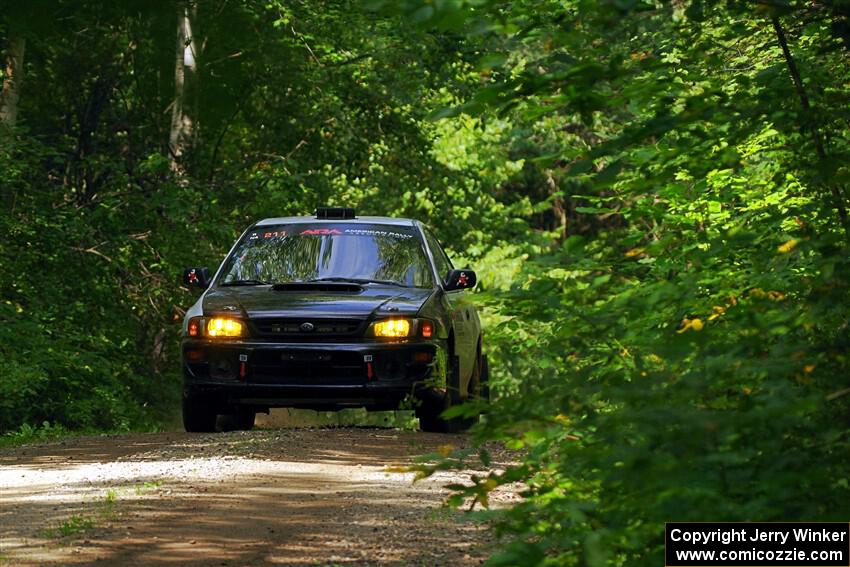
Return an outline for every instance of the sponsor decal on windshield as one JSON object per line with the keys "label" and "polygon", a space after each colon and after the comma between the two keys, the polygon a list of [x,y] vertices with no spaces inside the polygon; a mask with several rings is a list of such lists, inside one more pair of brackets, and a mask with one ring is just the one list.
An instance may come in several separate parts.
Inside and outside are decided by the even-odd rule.
{"label": "sponsor decal on windshield", "polygon": [[252,241],[260,238],[261,237],[265,239],[283,237],[287,235],[287,232],[284,230],[278,230],[276,231],[270,231],[262,233],[260,232],[255,232],[250,235],[248,239]]}
{"label": "sponsor decal on windshield", "polygon": [[[340,235],[389,237],[399,239],[410,239],[415,237],[411,234],[378,229],[360,228],[347,228],[343,230],[336,228],[310,228],[301,230],[297,235],[318,236],[331,236]],[[287,230],[274,230],[276,231],[254,232],[249,236],[249,240],[282,238],[288,235]]]}
{"label": "sponsor decal on windshield", "polygon": [[404,233],[385,231],[386,230],[364,229],[345,229],[345,233],[348,234],[362,236],[386,236],[396,238],[408,239],[413,237],[413,235]]}

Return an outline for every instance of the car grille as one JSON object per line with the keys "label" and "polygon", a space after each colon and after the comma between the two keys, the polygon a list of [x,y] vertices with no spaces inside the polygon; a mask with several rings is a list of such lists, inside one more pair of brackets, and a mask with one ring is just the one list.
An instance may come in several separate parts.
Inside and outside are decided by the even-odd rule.
{"label": "car grille", "polygon": [[258,350],[253,353],[251,361],[251,381],[257,383],[303,385],[357,385],[364,384],[366,380],[366,372],[362,354],[356,352],[313,350]]}
{"label": "car grille", "polygon": [[292,318],[267,318],[251,320],[258,335],[262,337],[310,338],[331,337],[343,337],[357,335],[364,321],[348,319],[314,319]]}

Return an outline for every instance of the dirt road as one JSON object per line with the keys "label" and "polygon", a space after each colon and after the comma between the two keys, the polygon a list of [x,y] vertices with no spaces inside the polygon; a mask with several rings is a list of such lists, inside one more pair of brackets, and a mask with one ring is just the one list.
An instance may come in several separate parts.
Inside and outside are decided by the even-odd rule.
{"label": "dirt road", "polygon": [[447,444],[462,446],[467,438],[398,430],[349,428],[341,429],[274,429],[199,435],[182,433],[140,434],[69,439],[62,442],[0,450],[0,565],[267,565],[479,565],[491,547],[486,529],[460,513],[441,507],[446,484],[465,480],[464,474],[446,473],[413,484],[413,473],[391,472],[390,468],[408,464],[418,455],[435,452]]}

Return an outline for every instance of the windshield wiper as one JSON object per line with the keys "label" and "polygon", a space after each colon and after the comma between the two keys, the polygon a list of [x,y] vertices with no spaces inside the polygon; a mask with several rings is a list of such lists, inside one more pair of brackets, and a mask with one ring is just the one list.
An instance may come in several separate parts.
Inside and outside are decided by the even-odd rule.
{"label": "windshield wiper", "polygon": [[272,282],[265,281],[253,279],[244,279],[240,280],[234,280],[220,284],[220,286],[243,286],[266,285],[270,285]]}
{"label": "windshield wiper", "polygon": [[308,280],[306,283],[323,282],[346,282],[362,284],[377,284],[392,285],[402,287],[408,287],[406,284],[392,280],[382,280],[358,278],[336,277],[325,277]]}

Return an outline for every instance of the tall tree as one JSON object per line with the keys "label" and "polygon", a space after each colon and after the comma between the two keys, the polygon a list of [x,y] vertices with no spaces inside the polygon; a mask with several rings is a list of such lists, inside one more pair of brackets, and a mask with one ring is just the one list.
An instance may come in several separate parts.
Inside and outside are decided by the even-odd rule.
{"label": "tall tree", "polygon": [[197,5],[188,3],[178,5],[174,76],[175,86],[169,142],[172,170],[179,171],[183,166],[181,162],[184,155],[191,146],[196,132],[196,109],[191,98],[196,91],[198,78],[197,45],[193,29],[197,19]]}
{"label": "tall tree", "polygon": [[2,89],[0,93],[0,121],[10,126],[14,126],[17,120],[18,108],[18,102],[20,95],[20,86],[23,79],[23,66],[26,41],[22,36],[13,35],[10,39],[9,44],[4,55],[4,75]]}

